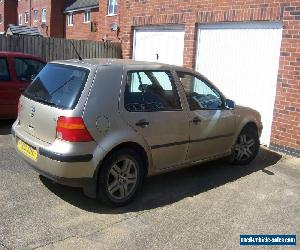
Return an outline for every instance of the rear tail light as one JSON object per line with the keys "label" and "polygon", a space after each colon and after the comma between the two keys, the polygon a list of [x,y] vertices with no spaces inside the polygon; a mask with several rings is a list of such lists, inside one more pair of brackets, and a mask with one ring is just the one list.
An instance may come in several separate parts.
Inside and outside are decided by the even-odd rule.
{"label": "rear tail light", "polygon": [[93,139],[86,127],[82,118],[80,117],[59,117],[57,121],[56,136],[57,138],[65,141],[76,142],[86,142],[93,141]]}

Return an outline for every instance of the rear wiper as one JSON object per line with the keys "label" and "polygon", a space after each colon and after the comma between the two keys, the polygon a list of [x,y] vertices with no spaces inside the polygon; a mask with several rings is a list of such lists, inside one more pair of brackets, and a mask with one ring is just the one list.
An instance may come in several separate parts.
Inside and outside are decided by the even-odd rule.
{"label": "rear wiper", "polygon": [[49,93],[50,96],[51,94],[51,96],[55,93],[61,89],[71,81],[75,79],[75,78],[76,77],[72,76],[64,82],[61,86]]}

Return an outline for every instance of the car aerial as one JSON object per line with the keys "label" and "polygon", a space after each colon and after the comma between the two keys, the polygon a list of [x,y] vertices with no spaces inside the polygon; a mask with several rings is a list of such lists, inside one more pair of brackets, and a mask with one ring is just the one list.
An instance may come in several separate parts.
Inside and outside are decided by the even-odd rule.
{"label": "car aerial", "polygon": [[120,59],[92,59],[78,60],[75,59],[48,63],[23,93],[20,100],[18,117],[12,128],[13,141],[17,152],[27,163],[43,176],[62,184],[83,188],[85,194],[112,206],[122,206],[131,201],[139,191],[145,177],[225,157],[232,163],[243,165],[252,161],[258,153],[260,144],[259,139],[262,129],[261,116],[256,110],[236,105],[222,94],[210,81],[200,74],[188,68],[163,64]]}
{"label": "car aerial", "polygon": [[17,113],[18,101],[21,94],[33,79],[44,66],[46,64],[41,58],[28,54],[21,53],[15,52],[5,52],[1,51],[0,54],[0,119],[9,119],[17,117]]}

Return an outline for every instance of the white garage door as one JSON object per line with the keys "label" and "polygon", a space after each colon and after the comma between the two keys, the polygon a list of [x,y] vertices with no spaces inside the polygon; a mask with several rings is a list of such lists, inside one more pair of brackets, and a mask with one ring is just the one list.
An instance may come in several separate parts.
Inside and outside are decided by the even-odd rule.
{"label": "white garage door", "polygon": [[133,59],[137,60],[154,62],[158,62],[183,66],[184,37],[184,28],[180,27],[169,27],[150,27],[136,28],[134,34]]}
{"label": "white garage door", "polygon": [[196,59],[196,70],[208,77],[211,81],[217,85],[227,98],[232,99],[238,104],[248,106],[257,110],[261,113],[264,129],[261,139],[261,143],[269,145],[270,138],[277,79],[282,33],[282,24],[271,22],[255,22],[251,23],[233,23],[205,25],[200,25],[198,33],[198,43]]}

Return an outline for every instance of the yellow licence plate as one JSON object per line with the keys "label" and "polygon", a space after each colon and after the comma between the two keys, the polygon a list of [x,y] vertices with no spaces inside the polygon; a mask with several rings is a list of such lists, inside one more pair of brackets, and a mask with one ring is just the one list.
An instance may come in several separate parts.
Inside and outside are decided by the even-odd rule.
{"label": "yellow licence plate", "polygon": [[18,150],[24,154],[31,159],[35,161],[37,161],[38,155],[37,150],[31,146],[19,139],[18,138],[17,145]]}

